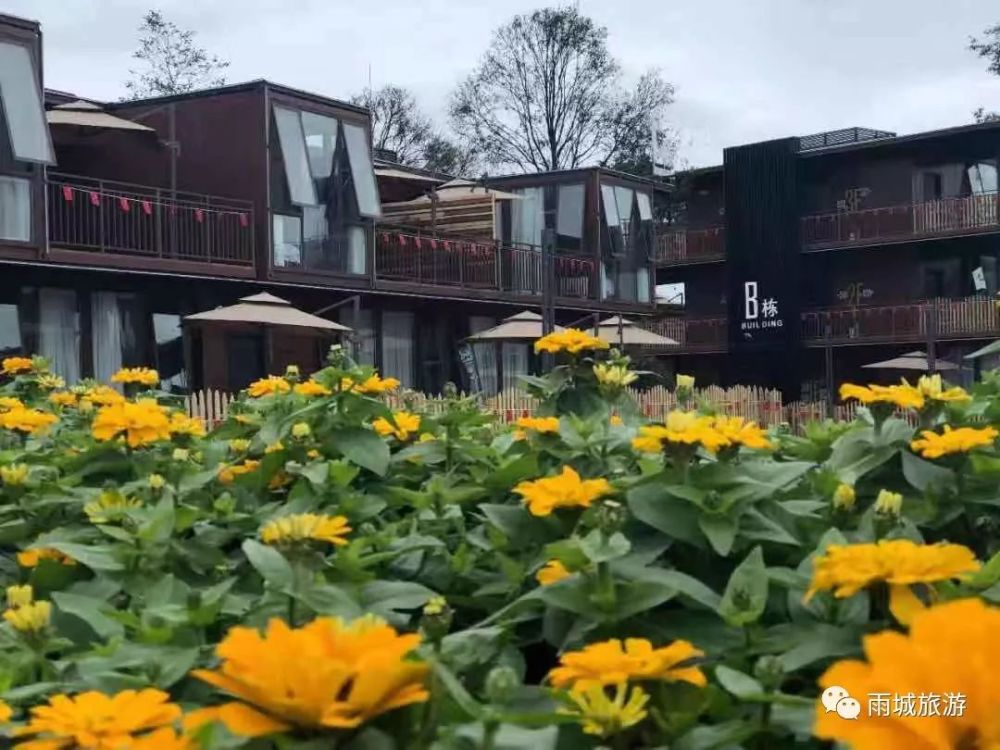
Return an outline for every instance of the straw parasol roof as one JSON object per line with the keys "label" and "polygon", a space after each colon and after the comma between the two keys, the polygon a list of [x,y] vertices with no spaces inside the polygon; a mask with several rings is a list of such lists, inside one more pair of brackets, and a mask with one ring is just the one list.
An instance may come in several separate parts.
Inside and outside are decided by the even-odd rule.
{"label": "straw parasol roof", "polygon": [[677,346],[679,342],[640,327],[633,322],[620,316],[614,316],[598,323],[598,337],[614,345],[624,345]]}
{"label": "straw parasol roof", "polygon": [[348,332],[352,329],[335,322],[307,313],[292,306],[288,301],[264,292],[241,298],[236,304],[186,316],[184,321],[209,322],[255,323],[281,327],[297,327],[331,331]]}
{"label": "straw parasol roof", "polygon": [[50,126],[71,126],[87,128],[155,132],[151,127],[107,113],[95,104],[81,100],[59,105],[46,112],[46,120]]}
{"label": "straw parasol roof", "polygon": [[[523,311],[505,319],[498,325],[470,336],[466,340],[470,342],[507,341],[532,341],[542,337],[542,315],[529,311]],[[563,330],[561,326],[556,326],[554,330]]]}
{"label": "straw parasol roof", "polygon": [[[913,351],[898,357],[883,361],[864,365],[863,368],[874,369],[909,370],[926,372],[930,370],[927,354],[922,351]],[[942,360],[936,360],[934,366],[935,370],[954,370],[959,369],[958,365]]]}
{"label": "straw parasol roof", "polygon": [[412,200],[395,203],[389,205],[402,207],[407,206],[417,206],[435,203],[445,203],[475,199],[519,200],[521,196],[514,193],[484,187],[471,181],[460,179],[454,179],[436,187],[429,192]]}

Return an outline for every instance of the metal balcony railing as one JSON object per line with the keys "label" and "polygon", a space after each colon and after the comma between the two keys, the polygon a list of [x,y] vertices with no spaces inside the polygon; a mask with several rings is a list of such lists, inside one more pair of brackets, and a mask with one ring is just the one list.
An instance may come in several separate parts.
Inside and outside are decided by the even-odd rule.
{"label": "metal balcony railing", "polygon": [[64,174],[49,173],[46,178],[47,187],[49,243],[51,247],[108,254],[244,266],[254,266],[254,235],[253,204],[249,202]]}
{"label": "metal balcony railing", "polygon": [[720,260],[725,257],[725,239],[724,228],[720,226],[697,230],[677,229],[663,229],[656,236],[656,262],[660,265],[675,265]]}
{"label": "metal balcony railing", "polygon": [[954,198],[950,198],[888,207],[804,216],[801,220],[801,241],[804,249],[824,248],[955,235],[1000,231],[1000,194],[993,192]]}

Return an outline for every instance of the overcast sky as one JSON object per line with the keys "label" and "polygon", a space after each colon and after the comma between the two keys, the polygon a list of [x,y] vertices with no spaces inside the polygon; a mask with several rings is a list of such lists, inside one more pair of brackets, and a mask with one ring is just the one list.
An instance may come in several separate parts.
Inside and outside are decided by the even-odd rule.
{"label": "overcast sky", "polygon": [[[977,106],[1000,109],[1000,79],[986,74],[984,62],[967,50],[968,37],[1000,21],[1000,2],[990,0],[579,0],[580,10],[608,28],[610,45],[630,80],[654,66],[678,88],[667,118],[681,135],[680,162],[690,167],[719,163],[724,146],[858,125],[906,133],[966,123]],[[389,82],[411,87],[429,113],[442,121],[450,90],[476,63],[494,28],[514,15],[540,6],[528,0],[161,0],[154,6],[183,28],[197,29],[199,43],[230,62],[228,82],[262,78],[342,99],[366,87],[370,71],[374,86]],[[96,99],[120,98],[136,44],[136,29],[149,3],[142,0],[0,0],[0,11],[37,19],[43,24],[46,85]]]}

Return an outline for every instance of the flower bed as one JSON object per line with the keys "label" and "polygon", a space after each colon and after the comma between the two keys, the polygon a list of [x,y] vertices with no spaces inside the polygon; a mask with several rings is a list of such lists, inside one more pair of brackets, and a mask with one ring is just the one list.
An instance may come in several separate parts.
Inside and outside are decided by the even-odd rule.
{"label": "flower bed", "polygon": [[629,361],[585,333],[569,330],[537,342],[559,362],[547,376],[526,379],[539,406],[533,416],[505,426],[457,395],[426,413],[414,403],[391,409],[383,399],[399,385],[331,351],[330,366],[306,380],[294,370],[253,383],[211,432],[157,387],[157,373],[140,367],[119,372],[113,386],[87,382],[68,387],[38,359],[7,358],[0,400],[0,581],[7,591],[0,634],[0,735],[22,750],[256,748],[366,750],[512,748],[799,748],[833,738],[855,748],[987,748],[1000,743],[996,635],[1000,630],[997,490],[1000,378],[990,376],[970,394],[931,378],[891,387],[845,385],[843,397],[863,403],[853,423],[812,423],[801,436],[693,404],[693,383],[681,381],[679,409],[651,425],[629,397]]}

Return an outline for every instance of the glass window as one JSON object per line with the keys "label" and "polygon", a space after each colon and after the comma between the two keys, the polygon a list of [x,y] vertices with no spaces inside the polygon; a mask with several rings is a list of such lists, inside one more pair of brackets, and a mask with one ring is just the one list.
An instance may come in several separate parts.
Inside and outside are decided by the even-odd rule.
{"label": "glass window", "polygon": [[155,355],[155,363],[161,378],[161,389],[172,392],[184,392],[187,386],[187,379],[184,367],[183,334],[180,315],[165,313],[153,313],[152,317],[156,350]]}
{"label": "glass window", "polygon": [[302,112],[301,119],[309,165],[313,179],[324,179],[329,177],[332,171],[334,155],[336,150],[337,140],[338,123],[336,119],[308,112]]}
{"label": "glass window", "polygon": [[653,219],[651,207],[650,195],[648,193],[638,192],[636,194],[636,199],[638,206],[640,221],[650,221]]}
{"label": "glass window", "polygon": [[600,270],[601,293],[602,299],[614,298],[616,292],[615,287],[615,269],[613,263],[601,263]]}
{"label": "glass window", "polygon": [[614,186],[601,184],[601,188],[602,202],[604,210],[606,224],[610,227],[620,226],[620,222],[616,200]]}
{"label": "glass window", "polygon": [[122,352],[122,317],[120,313],[117,294],[110,292],[94,292],[91,296],[91,332],[94,378],[106,383],[123,365]]}
{"label": "glass window", "polygon": [[368,141],[365,129],[357,125],[345,123],[344,128],[345,141],[349,157],[351,172],[354,184],[359,212],[362,216],[371,217],[381,217],[380,203],[375,180]]}
{"label": "glass window", "polygon": [[275,266],[301,265],[302,260],[302,221],[299,217],[279,214],[273,214],[273,262]]}
{"label": "glass window", "polygon": [[414,314],[409,311],[393,311],[387,310],[382,312],[382,370],[385,376],[397,377],[404,387],[412,387],[414,382]]}
{"label": "glass window", "polygon": [[49,288],[43,288],[38,291],[38,352],[49,361],[52,371],[61,376],[69,383],[74,383],[80,380],[80,320],[76,294],[73,290]]}
{"label": "glass window", "polygon": [[971,186],[971,190],[974,195],[980,195],[988,193],[993,193],[997,191],[997,168],[992,162],[979,162],[968,167],[967,172]]}
{"label": "glass window", "polygon": [[41,102],[39,80],[28,48],[17,44],[0,41],[0,99],[14,157],[19,160],[55,164],[48,128]]}
{"label": "glass window", "polygon": [[347,269],[348,273],[357,274],[365,274],[367,270],[366,264],[367,252],[367,239],[368,235],[364,227],[358,226],[351,226],[347,228],[348,248]]}
{"label": "glass window", "polygon": [[4,176],[0,176],[0,240],[31,241],[31,198],[30,182],[26,179]]}
{"label": "glass window", "polygon": [[[495,342],[480,342],[472,344],[472,349],[483,392],[486,395],[494,395],[498,389],[498,383],[497,376],[498,372],[496,356],[497,347]],[[471,334],[475,334],[493,327],[497,324],[495,317],[472,315],[469,320],[469,329]]]}
{"label": "glass window", "polygon": [[623,228],[627,230],[632,218],[632,211],[634,191],[630,188],[619,186],[615,186],[614,191],[619,219],[619,221]]}
{"label": "glass window", "polygon": [[19,310],[17,304],[0,304],[0,356],[7,357],[23,352],[23,347],[20,326]]}
{"label": "glass window", "polygon": [[512,243],[516,245],[527,245],[535,247],[541,246],[544,223],[544,190],[540,187],[533,187],[520,189],[512,191],[521,197],[511,201],[511,223]]}
{"label": "glass window", "polygon": [[356,344],[356,349],[354,356],[359,365],[376,366],[376,337],[374,311],[370,309],[358,309],[358,320],[354,319],[354,307],[348,303],[339,308],[339,322],[353,330],[352,338]]}
{"label": "glass window", "polygon": [[558,235],[575,238],[582,238],[584,199],[584,184],[578,184],[562,185],[558,186],[558,199],[556,223],[556,230]]}
{"label": "glass window", "polygon": [[275,106],[274,113],[282,156],[292,202],[301,205],[315,205],[317,201],[299,115],[297,111]]}
{"label": "glass window", "polygon": [[650,281],[649,268],[642,266],[636,269],[637,298],[639,302],[646,303],[650,302]]}
{"label": "glass window", "polygon": [[657,284],[655,292],[658,302],[674,305],[684,306],[685,302],[685,282],[678,282],[676,283]]}

